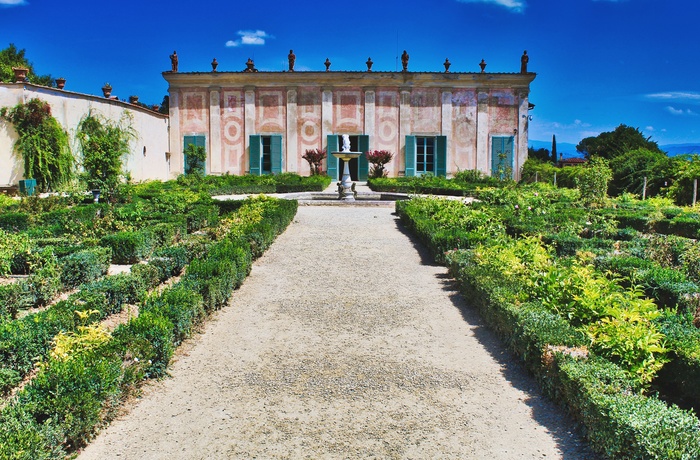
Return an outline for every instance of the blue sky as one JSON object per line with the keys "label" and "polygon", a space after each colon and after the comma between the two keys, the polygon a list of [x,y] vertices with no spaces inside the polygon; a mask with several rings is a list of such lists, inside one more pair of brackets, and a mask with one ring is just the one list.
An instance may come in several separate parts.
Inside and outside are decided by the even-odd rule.
{"label": "blue sky", "polygon": [[531,102],[535,103],[529,139],[548,140],[555,134],[559,142],[578,143],[582,138],[613,129],[621,123],[637,127],[661,144],[700,143],[700,40],[697,32],[700,19],[700,2],[693,0],[359,0],[352,2],[314,1],[173,1],[124,0],[111,2],[38,0],[0,0],[0,48],[12,43],[25,50],[38,73],[67,78],[66,89],[99,95],[101,86],[109,81],[120,99],[136,94],[145,104],[160,103],[168,88],[160,73],[170,68],[169,55],[177,49],[181,71],[210,71],[213,57],[219,62],[218,71],[244,70],[247,58],[254,58],[258,70],[286,70],[288,50],[295,49],[297,70],[324,70],[323,62],[329,57],[333,70],[363,70],[368,56],[375,62],[373,70],[395,70],[401,66],[397,59],[405,48],[410,55],[409,71],[442,71],[445,58],[449,58],[454,72],[478,72],[481,58],[487,62],[486,72],[518,72],[523,49],[530,55],[529,70],[539,74],[531,86]]}

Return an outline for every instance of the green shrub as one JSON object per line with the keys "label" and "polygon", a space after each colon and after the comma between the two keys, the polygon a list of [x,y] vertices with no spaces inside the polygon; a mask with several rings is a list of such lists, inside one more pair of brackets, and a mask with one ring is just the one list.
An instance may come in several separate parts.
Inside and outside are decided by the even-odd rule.
{"label": "green shrub", "polygon": [[74,288],[81,284],[96,280],[101,277],[106,275],[109,269],[112,252],[110,248],[97,247],[76,252],[62,258],[59,261],[61,268],[61,281],[64,287],[69,288]]}
{"label": "green shrub", "polygon": [[52,301],[61,290],[61,270],[57,259],[51,248],[43,248],[31,254],[29,258],[30,272],[27,283],[34,298],[36,305],[41,306],[45,305]]}
{"label": "green shrub", "polygon": [[0,229],[4,230],[8,232],[17,232],[27,230],[29,223],[29,214],[22,212],[4,212],[0,214]]}
{"label": "green shrub", "polygon": [[146,311],[131,320],[125,325],[119,326],[113,334],[118,349],[122,351],[122,355],[132,364],[141,369],[137,372],[132,371],[132,375],[142,375],[147,378],[157,378],[165,375],[167,367],[174,352],[174,326],[170,320],[154,311]]}
{"label": "green shrub", "polygon": [[0,229],[0,276],[5,276],[11,273],[13,260],[17,257],[18,254],[29,254],[30,244],[27,235],[23,234],[13,234]]}
{"label": "green shrub", "polygon": [[100,241],[101,245],[112,249],[112,263],[117,264],[133,264],[145,259],[153,252],[153,241],[152,236],[149,232],[143,231],[123,231],[104,236]]}
{"label": "green shrub", "polygon": [[62,446],[64,438],[63,434],[57,425],[51,422],[41,423],[36,420],[34,416],[23,407],[16,404],[12,404],[0,411],[0,458],[11,460],[53,460],[66,457],[66,453]]}
{"label": "green shrub", "polygon": [[50,423],[59,427],[65,439],[65,445],[70,449],[81,447],[93,436],[106,408],[114,406],[120,393],[121,361],[117,356],[105,355],[95,351],[86,353],[78,353],[65,360],[51,359],[19,396],[18,402],[38,423]]}
{"label": "green shrub", "polygon": [[165,289],[161,294],[153,295],[146,299],[141,310],[142,312],[151,311],[156,315],[160,315],[168,319],[173,325],[173,336],[175,345],[179,345],[183,340],[191,335],[194,327],[205,315],[203,300],[200,294],[189,289],[180,283],[172,287]]}

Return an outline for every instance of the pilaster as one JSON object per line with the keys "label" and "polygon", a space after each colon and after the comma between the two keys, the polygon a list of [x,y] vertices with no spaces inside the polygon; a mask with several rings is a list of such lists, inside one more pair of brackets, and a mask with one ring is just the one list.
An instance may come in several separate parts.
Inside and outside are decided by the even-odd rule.
{"label": "pilaster", "polygon": [[365,89],[365,96],[364,119],[364,134],[369,136],[370,145],[369,146],[371,151],[374,142],[374,138],[376,130],[375,103],[375,87],[370,87]]}
{"label": "pilaster", "polygon": [[209,108],[209,119],[210,123],[209,132],[209,171],[211,174],[218,175],[222,173],[222,157],[221,126],[220,87],[211,87],[209,91],[209,97],[210,101]]}
{"label": "pilaster", "polygon": [[522,167],[527,158],[528,150],[529,124],[529,112],[528,114],[529,105],[528,90],[522,90],[517,93],[519,102],[517,126],[516,145],[514,172],[514,179],[520,180],[521,170]]}
{"label": "pilaster", "polygon": [[180,127],[180,94],[178,90],[170,90],[169,99],[169,123],[169,151],[170,155],[169,168],[169,176],[172,180],[184,172],[183,164],[184,158],[181,132]]}
{"label": "pilaster", "polygon": [[255,119],[256,115],[255,98],[255,91],[254,87],[244,87],[245,94],[244,111],[245,120],[244,123],[244,168],[246,172],[249,172],[250,158],[250,135],[255,134]]}
{"label": "pilaster", "polygon": [[297,91],[296,87],[291,87],[287,89],[286,127],[287,136],[285,149],[286,153],[286,160],[283,166],[283,171],[298,172],[298,133],[299,127],[298,122],[297,99]]}
{"label": "pilaster", "polygon": [[489,94],[488,90],[479,90],[477,94],[477,119],[476,152],[476,169],[484,173],[490,175],[489,135],[489,98]]}
{"label": "pilaster", "polygon": [[443,89],[441,99],[442,99],[441,122],[441,134],[447,138],[447,145],[448,147],[447,154],[446,166],[448,177],[451,173],[451,164],[455,156],[454,148],[457,143],[452,139],[453,130],[452,107],[452,92],[447,89]]}
{"label": "pilaster", "polygon": [[405,136],[411,134],[411,93],[410,88],[399,88],[400,93],[399,100],[399,144],[400,148],[399,157],[399,174],[405,174],[406,165],[405,162],[405,147],[406,140]]}
{"label": "pilaster", "polygon": [[326,145],[328,135],[333,134],[333,91],[327,87],[322,90],[321,127],[322,145]]}

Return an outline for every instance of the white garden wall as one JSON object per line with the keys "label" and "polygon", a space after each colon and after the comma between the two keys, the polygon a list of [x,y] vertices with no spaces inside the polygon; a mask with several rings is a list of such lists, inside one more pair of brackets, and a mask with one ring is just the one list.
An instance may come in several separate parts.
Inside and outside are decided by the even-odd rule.
{"label": "white garden wall", "polygon": [[[132,119],[132,126],[137,134],[130,147],[131,152],[124,162],[124,169],[130,173],[133,180],[138,182],[150,179],[167,180],[171,178],[168,151],[169,153],[169,120],[168,116],[122,101],[29,84],[12,84],[0,83],[0,107],[11,107],[34,98],[38,98],[50,104],[53,115],[69,134],[73,154],[79,159],[80,153],[75,137],[76,128],[80,121],[90,110],[114,121],[118,121],[126,110],[131,113]],[[0,186],[17,185],[19,180],[23,179],[23,167],[21,158],[14,152],[13,147],[18,136],[10,123],[0,120]]]}

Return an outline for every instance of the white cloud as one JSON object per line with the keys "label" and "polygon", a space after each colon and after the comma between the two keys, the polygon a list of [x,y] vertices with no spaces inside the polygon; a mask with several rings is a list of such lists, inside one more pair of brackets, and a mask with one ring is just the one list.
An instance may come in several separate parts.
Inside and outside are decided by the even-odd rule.
{"label": "white cloud", "polygon": [[673,91],[665,92],[647,94],[646,97],[650,99],[668,101],[680,101],[700,103],[700,93],[695,92]]}
{"label": "white cloud", "polygon": [[654,131],[654,127],[652,126],[646,126],[643,131],[652,132]]}
{"label": "white cloud", "polygon": [[681,116],[682,115],[688,115],[692,116],[697,115],[696,113],[689,109],[685,109],[685,110],[681,109],[677,109],[671,106],[666,106],[666,110],[673,115]]}
{"label": "white cloud", "polygon": [[245,31],[241,30],[236,33],[242,38],[235,40],[230,40],[226,42],[226,47],[237,47],[241,45],[264,45],[266,39],[271,38],[275,38],[271,35],[266,33],[265,31],[259,30],[252,31],[248,30]]}
{"label": "white cloud", "polygon": [[466,3],[487,3],[502,6],[509,9],[514,12],[523,12],[526,5],[525,0],[458,0],[459,2]]}
{"label": "white cloud", "polygon": [[20,6],[28,4],[29,3],[24,0],[0,0],[0,7],[5,7]]}

